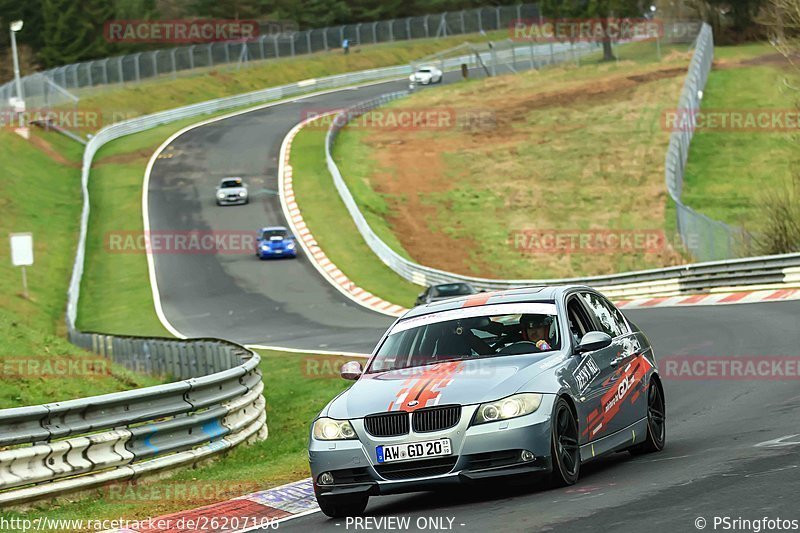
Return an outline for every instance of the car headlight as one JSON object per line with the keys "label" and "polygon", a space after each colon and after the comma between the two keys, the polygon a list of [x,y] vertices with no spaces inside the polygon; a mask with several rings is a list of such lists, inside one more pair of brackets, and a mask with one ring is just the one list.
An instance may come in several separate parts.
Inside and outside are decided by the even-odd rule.
{"label": "car headlight", "polygon": [[225,194],[221,192],[220,191],[217,195],[217,196],[219,199],[223,199],[225,198]]}
{"label": "car headlight", "polygon": [[295,243],[293,242],[289,242],[287,245],[287,249],[294,249],[295,247]]}
{"label": "car headlight", "polygon": [[242,197],[243,197],[247,196],[247,192],[245,191],[241,191],[240,193],[239,191],[239,196]]}
{"label": "car headlight", "polygon": [[486,403],[479,405],[474,418],[474,424],[479,424],[509,419],[530,414],[536,411],[541,404],[542,395],[537,393],[521,393],[493,402]]}
{"label": "car headlight", "polygon": [[329,418],[318,418],[313,425],[313,435],[316,440],[348,440],[357,438],[354,429],[348,420],[337,420]]}

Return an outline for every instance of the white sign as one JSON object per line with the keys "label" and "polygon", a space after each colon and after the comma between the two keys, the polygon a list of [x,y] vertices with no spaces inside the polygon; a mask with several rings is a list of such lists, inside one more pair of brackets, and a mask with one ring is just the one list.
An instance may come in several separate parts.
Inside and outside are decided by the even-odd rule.
{"label": "white sign", "polygon": [[33,255],[33,238],[32,233],[16,233],[10,235],[12,263],[15,266],[26,266],[33,265],[34,260]]}

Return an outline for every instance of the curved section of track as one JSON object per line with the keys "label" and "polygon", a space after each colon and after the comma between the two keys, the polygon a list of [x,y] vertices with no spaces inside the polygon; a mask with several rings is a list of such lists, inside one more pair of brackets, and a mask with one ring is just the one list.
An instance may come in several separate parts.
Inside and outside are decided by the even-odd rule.
{"label": "curved section of track", "polygon": [[[409,517],[409,529],[418,530],[426,518],[441,517],[455,531],[528,531],[554,529],[561,531],[695,531],[695,519],[703,516],[711,530],[714,515],[758,519],[763,516],[800,519],[794,496],[800,492],[800,445],[756,447],[758,443],[800,433],[800,383],[797,379],[736,381],[722,379],[699,381],[666,378],[665,383],[668,415],[667,447],[662,453],[646,456],[613,455],[586,466],[578,486],[547,491],[521,486],[480,486],[453,491],[374,498],[367,510],[368,515]],[[156,255],[154,260],[163,311],[171,323],[185,335],[210,335],[247,343],[257,343],[313,350],[368,351],[392,319],[356,305],[324,281],[306,259],[266,262],[244,255]],[[248,231],[264,225],[285,223],[277,195],[278,153],[282,139],[308,108],[337,108],[404,87],[396,82],[298,100],[201,126],[178,137],[168,148],[169,158],[161,158],[154,164],[148,192],[151,231],[212,230]],[[707,356],[800,357],[799,302],[625,311],[648,334],[660,359],[670,355]],[[224,175],[243,175],[255,194],[249,206],[219,209],[212,198],[215,184]],[[300,531],[345,529],[346,524],[316,513],[283,523],[280,528]],[[371,530],[388,530],[373,522]]]}

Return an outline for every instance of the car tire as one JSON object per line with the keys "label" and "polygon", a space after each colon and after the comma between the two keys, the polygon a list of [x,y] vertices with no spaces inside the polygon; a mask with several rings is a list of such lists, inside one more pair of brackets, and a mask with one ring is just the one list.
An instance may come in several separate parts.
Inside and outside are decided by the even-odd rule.
{"label": "car tire", "polygon": [[664,449],[666,434],[666,418],[665,403],[663,391],[658,381],[651,379],[648,389],[647,396],[647,432],[645,441],[640,444],[631,447],[627,450],[633,455],[637,455],[658,452]]}
{"label": "car tire", "polygon": [[574,415],[568,403],[563,397],[559,397],[555,403],[551,420],[551,455],[552,469],[549,481],[551,487],[561,487],[571,485],[577,482],[580,472],[580,454],[578,425]]}
{"label": "car tire", "polygon": [[362,515],[368,504],[369,496],[363,496],[359,495],[353,496],[328,496],[324,498],[316,498],[321,511],[327,516],[331,518],[342,518]]}

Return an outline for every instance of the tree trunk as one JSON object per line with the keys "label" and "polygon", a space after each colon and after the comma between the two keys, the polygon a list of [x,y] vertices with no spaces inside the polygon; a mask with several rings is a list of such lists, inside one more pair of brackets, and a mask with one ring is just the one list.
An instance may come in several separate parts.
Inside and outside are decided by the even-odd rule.
{"label": "tree trunk", "polygon": [[612,48],[610,39],[604,38],[602,42],[603,52],[603,61],[612,61],[617,60],[613,53],[613,49]]}

